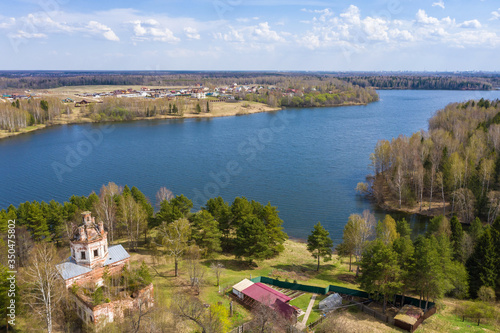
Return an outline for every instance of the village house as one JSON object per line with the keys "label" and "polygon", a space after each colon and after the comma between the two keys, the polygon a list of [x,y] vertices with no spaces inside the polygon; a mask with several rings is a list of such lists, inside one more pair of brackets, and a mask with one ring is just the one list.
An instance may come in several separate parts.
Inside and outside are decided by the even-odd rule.
{"label": "village house", "polygon": [[[67,289],[71,291],[73,298],[76,313],[85,323],[102,325],[124,316],[126,311],[153,306],[153,285],[146,286],[132,295],[122,293],[117,299],[108,299],[102,304],[94,304],[87,298],[83,296],[91,290],[102,286],[104,281],[104,275],[110,276],[120,274],[129,263],[130,256],[121,244],[108,247],[107,234],[100,220],[97,224],[90,211],[82,212],[82,224],[75,228],[70,243],[71,255],[67,260],[56,266],[64,282]],[[74,292],[79,289],[87,291],[83,293]]]}
{"label": "village house", "polygon": [[235,298],[245,306],[251,309],[255,307],[259,303],[269,307],[272,310],[280,314],[285,318],[293,323],[297,322],[297,317],[299,310],[297,307],[293,306],[288,303],[291,299],[290,297],[262,283],[255,283],[248,279],[245,279],[233,286],[232,291]]}

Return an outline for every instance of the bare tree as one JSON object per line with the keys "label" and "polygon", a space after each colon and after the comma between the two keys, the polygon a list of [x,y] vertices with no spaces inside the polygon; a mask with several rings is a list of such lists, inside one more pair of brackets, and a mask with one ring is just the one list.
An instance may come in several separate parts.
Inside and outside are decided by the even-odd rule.
{"label": "bare tree", "polygon": [[171,309],[174,315],[182,320],[187,320],[193,322],[198,326],[202,333],[216,333],[220,332],[220,320],[211,312],[209,307],[204,305],[200,300],[195,297],[184,294],[176,294],[173,299],[172,305]]}
{"label": "bare tree", "polygon": [[156,194],[156,206],[159,208],[162,202],[166,200],[169,201],[174,198],[173,192],[168,189],[165,187],[161,187]]}
{"label": "bare tree", "polygon": [[496,191],[490,191],[488,194],[489,209],[488,214],[488,223],[491,224],[494,222],[499,215],[500,211],[500,192]]}
{"label": "bare tree", "polygon": [[166,249],[168,255],[174,258],[175,266],[175,276],[178,277],[178,264],[188,246],[188,243],[190,235],[191,234],[189,220],[182,218],[169,224],[165,222],[162,223],[158,229],[162,242]]}
{"label": "bare tree", "polygon": [[201,285],[202,285],[205,273],[205,267],[200,264],[201,253],[199,247],[196,245],[192,245],[187,249],[185,257],[188,274],[190,278],[191,287],[195,289],[196,293],[199,294]]}
{"label": "bare tree", "polygon": [[137,243],[140,236],[145,228],[147,228],[147,214],[142,205],[136,202],[132,196],[129,195],[125,196],[121,196],[119,204],[120,218],[122,224],[126,229],[129,240],[129,249],[134,251],[137,247]]}
{"label": "bare tree", "polygon": [[457,211],[458,215],[463,223],[471,223],[474,218],[475,213],[474,211],[475,203],[475,199],[474,195],[470,189],[465,188],[461,188],[453,192],[453,195],[456,201],[457,205]]}
{"label": "bare tree", "polygon": [[55,266],[59,260],[56,254],[56,250],[52,244],[44,243],[40,243],[35,245],[30,253],[30,258],[29,263],[24,272],[27,285],[28,286],[27,293],[23,295],[33,312],[43,318],[48,333],[53,332],[53,319],[55,310],[58,302],[61,298],[63,294],[64,288],[58,272]]}
{"label": "bare tree", "polygon": [[114,240],[114,231],[117,208],[114,196],[121,193],[120,189],[114,182],[109,182],[107,186],[103,185],[100,190],[99,197],[99,202],[97,202],[94,208],[96,211],[99,219],[103,221],[104,224],[108,231],[108,238],[111,245]]}
{"label": "bare tree", "polygon": [[217,284],[215,285],[219,286],[220,284],[220,278],[225,268],[223,264],[217,261],[218,262],[213,262],[210,267],[216,277],[217,281]]}

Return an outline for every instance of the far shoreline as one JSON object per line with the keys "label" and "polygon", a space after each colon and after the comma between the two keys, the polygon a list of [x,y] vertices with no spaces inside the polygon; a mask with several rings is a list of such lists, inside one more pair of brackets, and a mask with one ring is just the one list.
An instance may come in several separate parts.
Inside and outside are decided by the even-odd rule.
{"label": "far shoreline", "polygon": [[[16,132],[0,131],[0,140],[14,137],[23,134],[33,133],[39,130],[64,125],[93,124],[106,124],[113,123],[132,122],[144,120],[157,120],[180,119],[204,119],[237,116],[242,116],[266,112],[272,112],[281,111],[285,109],[304,108],[307,107],[289,107],[285,108],[281,107],[272,107],[262,103],[242,101],[242,102],[232,103],[226,103],[229,104],[234,104],[235,107],[229,111],[218,113],[188,113],[181,116],[173,115],[158,115],[151,117],[135,117],[129,120],[121,120],[115,121],[111,120],[97,121],[93,121],[92,119],[85,117],[72,120],[62,119],[55,120],[52,124],[41,124],[28,127]],[[315,107],[313,108],[343,107],[344,106],[361,106],[366,105],[369,103],[348,102],[340,105],[334,105]],[[248,105],[243,103],[249,103]]]}

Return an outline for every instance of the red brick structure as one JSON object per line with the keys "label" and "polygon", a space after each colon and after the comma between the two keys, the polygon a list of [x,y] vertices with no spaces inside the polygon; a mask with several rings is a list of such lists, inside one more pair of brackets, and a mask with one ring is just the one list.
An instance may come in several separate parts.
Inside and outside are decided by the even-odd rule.
{"label": "red brick structure", "polygon": [[[82,212],[82,224],[75,228],[70,242],[71,256],[64,262],[58,265],[57,268],[67,288],[71,289],[73,285],[85,288],[89,286],[95,287],[103,285],[103,275],[106,269],[109,275],[119,274],[123,270],[124,266],[129,264],[130,256],[120,244],[108,248],[107,235],[102,222],[96,223],[90,212]],[[153,285],[151,284],[132,295],[122,295],[119,299],[94,306],[79,295],[73,293],[76,311],[79,317],[87,323],[102,324],[113,322],[115,318],[123,317],[126,310],[132,310],[144,307],[148,308],[153,305]]]}

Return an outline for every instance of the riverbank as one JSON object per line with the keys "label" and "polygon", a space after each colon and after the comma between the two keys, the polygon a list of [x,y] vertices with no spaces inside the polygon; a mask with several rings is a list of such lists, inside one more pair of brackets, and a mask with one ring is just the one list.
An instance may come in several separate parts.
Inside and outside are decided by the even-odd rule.
{"label": "riverbank", "polygon": [[430,207],[429,201],[423,201],[421,207],[419,203],[417,205],[410,207],[402,206],[400,209],[398,202],[394,201],[386,201],[386,202],[376,205],[381,209],[388,212],[395,212],[409,214],[414,214],[423,216],[428,217],[433,217],[441,215],[447,215],[451,210],[451,205],[448,201],[444,203],[444,209],[442,202],[432,202],[431,209]]}
{"label": "riverbank", "polygon": [[[257,113],[268,112],[274,112],[284,109],[280,107],[272,107],[263,103],[247,101],[234,101],[232,102],[210,102],[210,112],[200,112],[202,113],[187,112],[182,115],[157,115],[150,117],[135,117],[128,121],[151,120],[174,119],[203,118],[211,118],[248,115]],[[73,108],[69,114],[62,114],[60,117],[49,124],[41,124],[24,128],[17,132],[10,132],[6,130],[0,130],[0,140],[6,138],[28,133],[51,126],[88,123],[95,123],[108,122],[113,121],[108,119],[96,122],[85,114],[86,108]],[[346,102],[340,105],[328,106],[331,107],[354,106],[366,105],[366,103],[350,102]]]}
{"label": "riverbank", "polygon": [[[150,117],[134,117],[131,121],[148,120],[176,119],[193,118],[211,118],[233,116],[246,115],[264,112],[271,112],[283,109],[279,107],[271,107],[265,104],[256,102],[240,101],[242,102],[214,102],[210,103],[210,112],[194,113],[186,113],[182,116],[176,115],[158,115]],[[84,114],[85,108],[73,108],[70,114],[62,114],[60,117],[49,124],[41,124],[24,128],[17,132],[10,132],[6,130],[0,130],[0,140],[5,138],[28,133],[51,126],[88,123],[99,123]],[[108,122],[111,120],[106,120],[102,122]]]}

